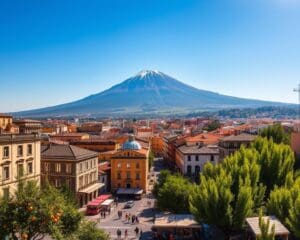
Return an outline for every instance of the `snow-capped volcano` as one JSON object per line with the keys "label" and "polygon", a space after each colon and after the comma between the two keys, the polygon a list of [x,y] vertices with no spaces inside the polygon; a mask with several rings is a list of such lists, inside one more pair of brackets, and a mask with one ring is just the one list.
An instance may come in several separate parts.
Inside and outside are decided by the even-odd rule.
{"label": "snow-capped volcano", "polygon": [[16,115],[29,116],[58,116],[81,115],[96,115],[107,116],[120,115],[141,114],[162,113],[166,114],[171,113],[176,113],[205,110],[216,110],[228,108],[243,108],[248,107],[273,106],[283,105],[282,103],[278,103],[255,100],[245,99],[222,95],[214,92],[198,89],[185,84],[161,72],[154,70],[143,70],[134,76],[104,91],[97,94],[91,95],[83,99],[73,102],[56,106],[17,113]]}

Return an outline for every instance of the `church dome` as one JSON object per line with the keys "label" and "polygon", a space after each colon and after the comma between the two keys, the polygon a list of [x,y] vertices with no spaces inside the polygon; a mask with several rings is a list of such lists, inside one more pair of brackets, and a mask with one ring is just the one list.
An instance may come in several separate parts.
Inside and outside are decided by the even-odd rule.
{"label": "church dome", "polygon": [[141,145],[136,141],[135,140],[133,135],[130,135],[128,141],[125,142],[122,147],[122,150],[139,150],[141,149]]}

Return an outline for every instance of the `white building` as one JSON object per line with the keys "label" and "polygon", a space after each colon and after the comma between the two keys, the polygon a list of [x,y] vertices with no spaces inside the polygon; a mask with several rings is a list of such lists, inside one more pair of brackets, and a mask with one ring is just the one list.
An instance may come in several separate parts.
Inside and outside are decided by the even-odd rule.
{"label": "white building", "polygon": [[176,149],[176,165],[178,169],[182,174],[190,176],[197,176],[202,170],[204,166],[207,162],[210,162],[214,164],[219,162],[219,150],[218,146],[214,146],[188,145],[184,145],[179,147]]}

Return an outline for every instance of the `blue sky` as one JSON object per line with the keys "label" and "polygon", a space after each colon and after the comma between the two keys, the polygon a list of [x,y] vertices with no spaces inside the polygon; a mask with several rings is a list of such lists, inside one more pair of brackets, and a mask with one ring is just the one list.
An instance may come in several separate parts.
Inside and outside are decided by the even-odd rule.
{"label": "blue sky", "polygon": [[2,0],[0,4],[0,112],[8,112],[54,105],[71,101],[99,92],[131,76],[144,69],[154,69],[159,70],[197,88],[215,91],[224,94],[242,97],[288,102],[297,102],[297,95],[291,91],[300,82],[300,0],[139,0],[88,0],[50,0]]}

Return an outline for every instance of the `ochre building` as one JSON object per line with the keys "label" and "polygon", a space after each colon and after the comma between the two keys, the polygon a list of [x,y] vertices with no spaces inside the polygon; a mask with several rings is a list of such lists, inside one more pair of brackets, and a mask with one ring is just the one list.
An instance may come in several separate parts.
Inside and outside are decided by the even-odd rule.
{"label": "ochre building", "polygon": [[147,180],[148,174],[148,165],[149,149],[142,148],[139,142],[135,141],[134,136],[129,136],[128,140],[122,145],[121,149],[115,151],[112,155],[110,159],[111,163],[111,187],[113,191],[115,191],[121,188],[132,189],[140,189],[146,192],[148,188],[148,184]]}

